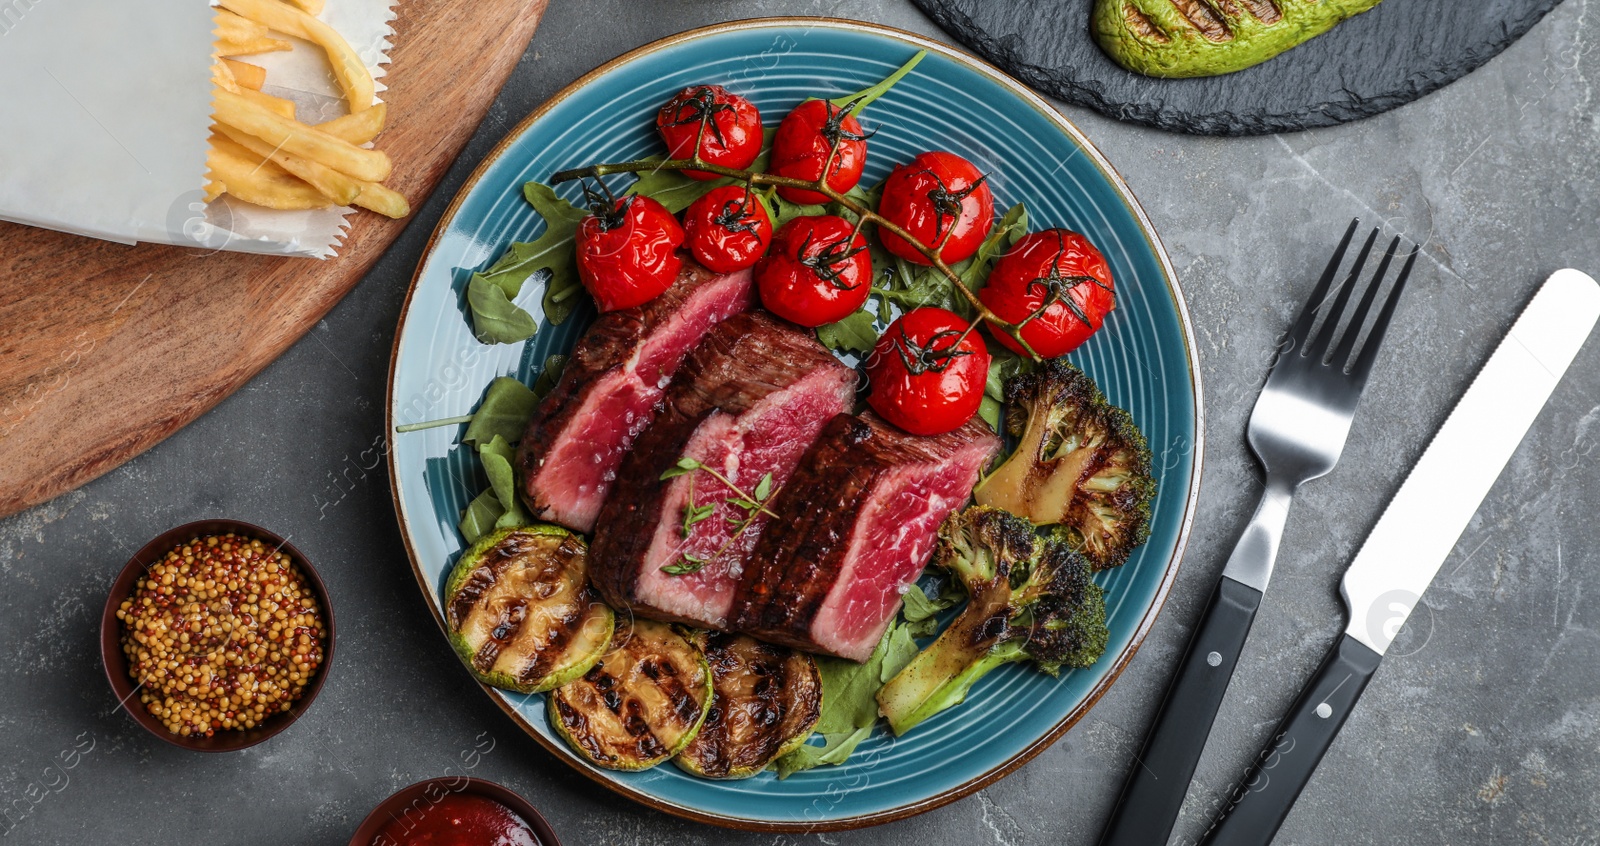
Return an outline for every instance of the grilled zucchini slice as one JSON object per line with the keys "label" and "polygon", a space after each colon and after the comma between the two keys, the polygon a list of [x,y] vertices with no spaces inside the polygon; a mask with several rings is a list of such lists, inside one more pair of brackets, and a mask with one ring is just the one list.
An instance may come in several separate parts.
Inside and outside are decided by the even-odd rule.
{"label": "grilled zucchini slice", "polygon": [[761,642],[747,635],[717,632],[696,634],[695,641],[705,654],[711,670],[714,694],[701,730],[674,760],[679,767],[696,776],[715,779],[739,779],[756,775],[775,759],[804,744],[820,717],[822,692],[819,670],[810,655],[782,646]]}
{"label": "grilled zucchini slice", "polygon": [[485,684],[521,693],[544,692],[583,675],[605,654],[614,630],[614,614],[587,585],[586,546],[580,537],[563,528],[547,524],[500,529],[483,536],[463,553],[447,582],[444,607],[450,642],[475,676]]}
{"label": "grilled zucchini slice", "polygon": [[674,756],[695,737],[705,719],[712,696],[712,673],[702,652],[674,626],[654,621],[640,620],[619,624],[610,650],[582,677],[555,689],[548,698],[549,723],[578,754],[598,767],[619,770],[645,770]]}
{"label": "grilled zucchini slice", "polygon": [[1261,63],[1328,30],[1348,18],[1375,7],[1381,0],[1097,0],[1092,15],[1091,29],[1097,42],[1117,63],[1130,70],[1153,77],[1197,77],[1227,74]]}

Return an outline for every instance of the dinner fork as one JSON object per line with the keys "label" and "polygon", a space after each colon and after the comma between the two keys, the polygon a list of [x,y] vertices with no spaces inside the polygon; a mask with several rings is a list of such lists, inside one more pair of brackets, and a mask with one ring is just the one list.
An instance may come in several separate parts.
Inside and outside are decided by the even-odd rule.
{"label": "dinner fork", "polygon": [[1248,422],[1248,443],[1264,471],[1265,483],[1257,508],[1230,556],[1147,735],[1100,842],[1101,846],[1158,846],[1166,844],[1272,572],[1293,494],[1301,484],[1331,472],[1342,452],[1360,396],[1417,254],[1414,245],[1393,284],[1389,286],[1369,331],[1361,332],[1403,243],[1394,237],[1353,312],[1349,306],[1380,231],[1372,230],[1341,282],[1333,286],[1360,221],[1353,219],[1293,328],[1286,336]]}

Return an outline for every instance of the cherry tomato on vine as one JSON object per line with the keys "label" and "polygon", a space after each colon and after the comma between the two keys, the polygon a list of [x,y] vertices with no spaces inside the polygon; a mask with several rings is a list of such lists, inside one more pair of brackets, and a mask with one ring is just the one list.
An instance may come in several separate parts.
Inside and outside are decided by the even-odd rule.
{"label": "cherry tomato on vine", "polygon": [[[839,107],[826,100],[812,99],[797,105],[780,123],[773,141],[769,172],[775,175],[815,182],[822,179],[824,165],[831,160],[826,185],[842,194],[854,187],[860,181],[866,158],[866,140],[869,136],[847,107]],[[780,186],[777,193],[784,199],[797,204],[821,204],[830,201],[827,196],[816,191]]]}
{"label": "cherry tomato on vine", "polygon": [[[748,168],[759,155],[763,144],[763,131],[759,110],[752,102],[717,85],[698,85],[686,88],[663,105],[656,117],[657,130],[666,144],[671,158],[689,158],[695,151],[698,138],[700,159],[707,163],[738,169]],[[702,180],[719,178],[719,174],[685,169],[684,174]]]}
{"label": "cherry tomato on vine", "polygon": [[[994,224],[994,201],[986,178],[972,162],[949,152],[924,152],[907,164],[896,166],[884,184],[879,213],[886,219],[900,227],[921,244],[937,251],[945,263],[956,263],[974,255]],[[880,230],[881,242],[889,252],[916,264],[929,265],[930,261],[910,243],[891,232]]]}
{"label": "cherry tomato on vine", "polygon": [[762,303],[771,312],[800,325],[814,327],[840,320],[861,308],[870,294],[872,271],[865,238],[850,221],[837,216],[819,215],[792,219],[779,229],[772,243],[771,251],[755,265],[755,276]]}
{"label": "cherry tomato on vine", "polygon": [[773,237],[771,217],[765,205],[744,186],[722,186],[712,190],[691,204],[684,214],[683,226],[690,251],[702,265],[719,273],[728,273],[751,267],[766,251]]}
{"label": "cherry tomato on vine", "polygon": [[[1022,236],[996,263],[985,287],[978,292],[979,299],[1001,319],[1018,324],[1049,303],[1038,317],[1028,321],[1021,331],[1022,336],[1038,355],[1051,359],[1076,349],[1103,325],[1105,317],[1115,306],[1113,278],[1104,257],[1082,234],[1063,229],[1051,229]],[[1019,353],[1024,351],[1017,341],[998,329],[993,334],[1002,345]]]}
{"label": "cherry tomato on vine", "polygon": [[866,372],[869,383],[868,405],[887,421],[915,435],[933,435],[951,431],[965,424],[978,412],[984,393],[991,358],[979,332],[960,316],[936,307],[920,307],[907,312],[890,325],[878,341],[867,362]]}
{"label": "cherry tomato on vine", "polygon": [[685,234],[675,217],[656,200],[638,195],[628,195],[612,201],[604,197],[593,198],[591,214],[580,220],[575,237],[577,269],[581,283],[594,296],[600,311],[605,312],[639,305],[656,297],[672,285],[682,265],[676,249],[684,243]]}

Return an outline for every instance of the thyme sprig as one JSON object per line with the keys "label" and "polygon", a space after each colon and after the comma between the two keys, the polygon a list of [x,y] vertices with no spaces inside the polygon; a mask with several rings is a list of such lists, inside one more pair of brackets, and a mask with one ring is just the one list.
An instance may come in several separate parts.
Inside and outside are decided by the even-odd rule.
{"label": "thyme sprig", "polygon": [[[744,512],[742,517],[728,515],[728,519],[735,527],[730,535],[716,551],[705,558],[684,551],[679,559],[661,567],[661,571],[669,575],[685,575],[697,572],[707,564],[719,557],[754,524],[760,515],[778,516],[765,505],[775,492],[772,475],[769,471],[760,479],[753,491],[747,492],[720,472],[689,456],[683,456],[659,478],[665,480],[698,472],[705,472],[723,484],[736,495],[724,501]],[[715,509],[716,503],[695,504],[694,477],[690,476],[688,494],[683,513],[682,533],[685,539],[689,538],[693,526],[710,517]]]}

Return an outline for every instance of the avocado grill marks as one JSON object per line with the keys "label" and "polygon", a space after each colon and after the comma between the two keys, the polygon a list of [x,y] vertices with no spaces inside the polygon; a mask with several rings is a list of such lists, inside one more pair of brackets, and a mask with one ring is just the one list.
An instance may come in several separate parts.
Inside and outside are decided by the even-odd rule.
{"label": "avocado grill marks", "polygon": [[[1205,38],[1214,43],[1223,43],[1233,40],[1235,33],[1230,21],[1239,21],[1247,14],[1262,24],[1270,26],[1281,20],[1283,15],[1276,0],[1154,0],[1168,3]],[[1159,27],[1151,17],[1130,2],[1125,5],[1124,13],[1131,31],[1157,42],[1166,44],[1171,37]],[[1317,0],[1298,0],[1311,4]]]}

